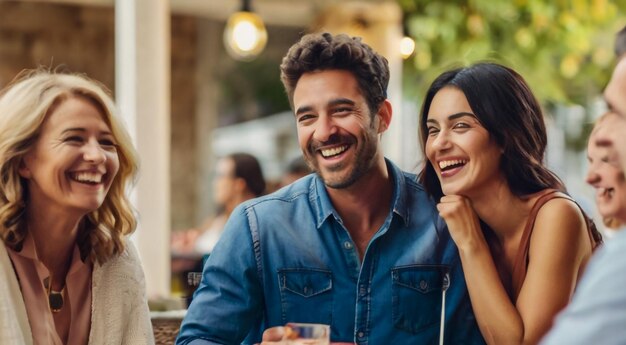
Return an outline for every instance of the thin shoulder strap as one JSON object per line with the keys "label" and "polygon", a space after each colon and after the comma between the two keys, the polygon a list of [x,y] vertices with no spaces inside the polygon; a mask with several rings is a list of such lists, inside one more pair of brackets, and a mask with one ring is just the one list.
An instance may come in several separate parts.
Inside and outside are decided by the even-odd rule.
{"label": "thin shoulder strap", "polygon": [[519,294],[527,272],[529,245],[530,247],[530,239],[534,226],[537,214],[542,206],[547,202],[555,198],[563,198],[571,200],[569,196],[551,188],[538,198],[531,210],[521,239],[517,255],[514,263],[512,277],[512,283],[511,287],[512,291],[511,297],[515,303]]}

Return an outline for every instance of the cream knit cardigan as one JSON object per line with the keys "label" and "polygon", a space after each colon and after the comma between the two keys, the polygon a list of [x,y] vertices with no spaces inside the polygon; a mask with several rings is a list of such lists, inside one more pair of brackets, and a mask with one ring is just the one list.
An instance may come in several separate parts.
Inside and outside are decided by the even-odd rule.
{"label": "cream knit cardigan", "polygon": [[[145,293],[145,279],[137,253],[132,243],[127,242],[125,252],[115,258],[109,260],[104,265],[94,264],[92,275],[92,291],[91,326],[88,345],[137,345],[154,344],[154,338]],[[4,244],[0,242],[0,344],[31,345],[33,340],[25,306],[18,281]]]}

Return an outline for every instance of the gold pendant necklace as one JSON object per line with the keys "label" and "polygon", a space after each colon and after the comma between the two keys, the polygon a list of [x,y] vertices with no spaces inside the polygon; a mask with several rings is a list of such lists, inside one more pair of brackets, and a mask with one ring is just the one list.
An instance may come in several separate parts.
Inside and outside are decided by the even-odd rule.
{"label": "gold pendant necklace", "polygon": [[64,303],[64,299],[63,295],[64,295],[65,286],[59,291],[52,290],[51,279],[52,275],[44,280],[44,284],[47,290],[48,300],[49,306],[51,311],[54,313],[60,312],[63,307]]}

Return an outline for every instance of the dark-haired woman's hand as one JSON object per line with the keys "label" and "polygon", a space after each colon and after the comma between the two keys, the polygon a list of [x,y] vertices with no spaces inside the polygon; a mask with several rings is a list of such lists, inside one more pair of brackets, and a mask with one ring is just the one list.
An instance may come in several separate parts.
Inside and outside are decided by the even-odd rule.
{"label": "dark-haired woman's hand", "polygon": [[446,195],[441,198],[440,202],[437,206],[440,215],[445,221],[448,227],[450,233],[457,246],[460,250],[467,249],[474,249],[485,244],[484,238],[477,215],[473,208],[469,199],[463,196],[457,195]]}

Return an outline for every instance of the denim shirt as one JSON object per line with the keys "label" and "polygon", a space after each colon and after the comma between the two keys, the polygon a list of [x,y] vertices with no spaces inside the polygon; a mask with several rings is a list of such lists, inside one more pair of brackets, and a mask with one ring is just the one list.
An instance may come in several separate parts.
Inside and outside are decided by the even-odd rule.
{"label": "denim shirt", "polygon": [[403,172],[387,160],[387,167],[393,182],[393,195],[390,211],[384,223],[372,238],[361,261],[356,247],[330,200],[322,180],[314,173],[272,194],[246,202],[235,209],[220,240],[205,265],[202,279],[182,324],[176,344],[247,344],[260,342],[264,329],[292,322],[330,324],[332,342],[353,342],[359,344],[439,344],[442,305],[445,305],[444,339],[446,344],[484,344],[472,311],[457,249],[435,207],[414,175]]}

